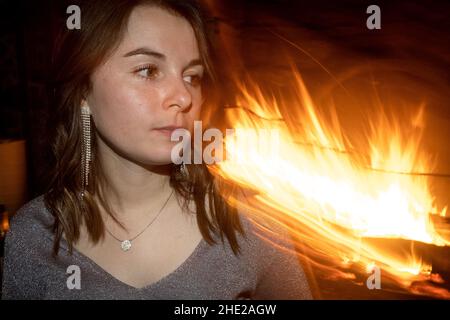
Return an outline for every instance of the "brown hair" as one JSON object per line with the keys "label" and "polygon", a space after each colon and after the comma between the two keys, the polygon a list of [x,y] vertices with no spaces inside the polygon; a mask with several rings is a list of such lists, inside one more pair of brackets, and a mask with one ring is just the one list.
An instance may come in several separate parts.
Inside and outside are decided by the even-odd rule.
{"label": "brown hair", "polygon": [[[45,202],[54,218],[53,231],[55,236],[54,241],[53,254],[58,255],[60,241],[63,233],[69,245],[69,250],[73,251],[73,244],[80,238],[80,226],[84,222],[91,242],[97,243],[104,235],[105,231],[98,204],[92,196],[97,195],[101,205],[113,219],[117,221],[101,191],[102,169],[96,156],[96,141],[92,138],[92,160],[89,178],[89,184],[83,199],[79,197],[82,188],[81,173],[82,127],[80,119],[80,106],[83,98],[91,88],[90,77],[93,72],[119,44],[131,12],[137,5],[150,5],[157,6],[186,19],[191,25],[195,33],[206,73],[203,89],[207,91],[205,97],[212,96],[215,80],[208,36],[204,18],[199,6],[193,1],[177,0],[91,0],[80,4],[82,14],[80,30],[64,30],[57,39],[53,59],[53,80],[52,84],[54,109],[51,118],[52,153],[54,164],[53,169],[49,176],[48,189],[44,196]],[[228,206],[224,198],[225,183],[215,178],[204,164],[198,165],[186,165],[188,173],[187,179],[177,179],[177,167],[172,165],[170,183],[187,208],[188,200],[195,203],[198,226],[205,240],[210,244],[215,243],[211,233],[219,236],[223,242],[226,237],[234,253],[240,253],[236,232],[244,233],[236,210]],[[92,128],[96,127],[91,120]]]}

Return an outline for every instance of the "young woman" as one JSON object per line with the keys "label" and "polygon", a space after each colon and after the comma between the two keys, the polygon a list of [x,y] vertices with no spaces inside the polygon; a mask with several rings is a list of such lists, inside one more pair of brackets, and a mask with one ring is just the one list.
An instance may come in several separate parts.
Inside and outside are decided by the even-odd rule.
{"label": "young woman", "polygon": [[174,165],[171,161],[171,151],[176,142],[171,142],[171,133],[178,128],[192,130],[194,121],[200,118],[214,87],[214,72],[205,24],[198,7],[191,1],[95,0],[81,6],[81,30],[67,30],[58,47],[55,62],[55,92],[58,102],[53,115],[55,164],[48,192],[26,204],[14,217],[6,240],[3,291],[3,299],[296,299],[311,298],[305,276],[296,257],[277,249],[254,234],[255,228],[243,214],[229,207],[221,196],[221,183],[215,180],[204,165]]}

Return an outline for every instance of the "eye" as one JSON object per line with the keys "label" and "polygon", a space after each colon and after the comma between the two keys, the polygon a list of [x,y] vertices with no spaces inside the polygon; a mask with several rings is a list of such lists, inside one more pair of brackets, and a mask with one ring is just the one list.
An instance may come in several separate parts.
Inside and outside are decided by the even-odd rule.
{"label": "eye", "polygon": [[190,76],[186,76],[183,78],[186,82],[195,87],[200,86],[202,83],[202,76],[200,75],[188,75]]}
{"label": "eye", "polygon": [[144,78],[149,79],[153,79],[157,77],[159,72],[158,67],[154,65],[152,65],[148,64],[150,65],[145,65],[140,67],[135,70],[135,73]]}

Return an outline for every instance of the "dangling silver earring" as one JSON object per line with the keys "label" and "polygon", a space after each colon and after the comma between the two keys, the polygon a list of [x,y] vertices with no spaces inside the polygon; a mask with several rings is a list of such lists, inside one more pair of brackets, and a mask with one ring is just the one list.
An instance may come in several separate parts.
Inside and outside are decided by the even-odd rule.
{"label": "dangling silver earring", "polygon": [[84,104],[81,108],[82,135],[82,147],[81,162],[82,176],[81,178],[82,182],[82,186],[81,197],[83,198],[88,185],[89,179],[89,175],[91,156],[91,131],[90,114],[90,110],[88,104]]}

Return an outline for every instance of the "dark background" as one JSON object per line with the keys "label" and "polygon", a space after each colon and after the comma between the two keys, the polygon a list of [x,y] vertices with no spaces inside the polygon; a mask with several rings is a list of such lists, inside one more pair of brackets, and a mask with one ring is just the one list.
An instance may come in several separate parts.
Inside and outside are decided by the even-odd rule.
{"label": "dark background", "polygon": [[[355,115],[369,98],[368,88],[376,87],[383,102],[404,101],[403,105],[391,110],[401,118],[414,111],[412,107],[425,100],[427,104],[427,129],[424,136],[424,147],[431,155],[439,155],[434,172],[443,176],[430,178],[440,206],[450,203],[450,160],[450,98],[449,1],[363,1],[351,0],[329,1],[318,0],[310,1],[275,0],[269,1],[203,0],[212,13],[211,27],[216,41],[226,41],[216,45],[224,74],[228,69],[249,71],[266,87],[282,89],[287,85],[284,76],[290,70],[285,55],[290,55],[301,72],[313,96],[320,102],[325,93],[334,92],[342,121],[354,129]],[[49,144],[43,133],[49,124],[46,117],[50,113],[48,84],[53,40],[60,28],[65,28],[67,6],[77,2],[52,0],[30,1],[0,1],[0,68],[1,72],[0,99],[0,139],[25,139],[27,144],[27,177],[28,200],[44,192],[45,182],[45,169],[48,165]],[[324,298],[345,298],[364,297],[364,293],[344,285],[326,283],[322,286]],[[366,7],[376,3],[381,9],[381,30],[367,30],[366,25]],[[333,87],[334,79],[339,79],[352,94],[356,103],[346,104],[343,93]],[[299,46],[301,50],[275,36],[273,31]],[[382,293],[371,293],[370,298],[393,297]],[[327,68],[328,73],[319,66],[317,61]],[[228,79],[224,77],[223,84],[226,88]]]}

